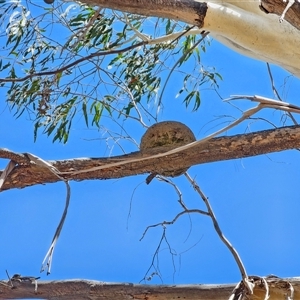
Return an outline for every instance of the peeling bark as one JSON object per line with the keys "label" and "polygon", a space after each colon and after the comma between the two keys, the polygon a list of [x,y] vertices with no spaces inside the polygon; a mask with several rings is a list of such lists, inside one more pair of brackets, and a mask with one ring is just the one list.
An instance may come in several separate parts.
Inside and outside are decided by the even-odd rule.
{"label": "peeling bark", "polygon": [[[205,17],[207,8],[207,1],[183,0],[176,1],[172,0],[138,0],[134,1],[130,0],[109,0],[111,1],[103,0],[82,0],[81,2],[91,5],[102,6],[102,7],[132,13],[148,16],[154,16],[168,18],[176,20],[180,20],[203,28],[203,21]],[[262,9],[267,13],[271,13],[280,16],[285,8],[287,3],[282,0],[261,0]],[[299,30],[300,30],[300,3],[296,0],[292,7],[287,13],[285,18],[288,22]],[[222,3],[233,3],[234,1],[227,0]],[[221,1],[213,0],[212,3],[221,3]],[[254,1],[252,2],[258,5],[258,2]]]}
{"label": "peeling bark", "polygon": [[87,4],[148,16],[161,17],[185,22],[189,24],[195,25],[204,30],[210,32],[210,35],[225,45],[242,54],[256,59],[278,65],[300,78],[300,40],[299,36],[300,22],[300,5],[297,0],[287,12],[286,17],[282,23],[279,22],[279,17],[288,3],[281,0],[246,0],[242,1],[230,0],[213,0],[209,1],[191,0],[84,0],[80,1]]}
{"label": "peeling bark", "polygon": [[[300,148],[300,126],[291,126],[277,129],[268,130],[247,134],[216,138],[203,142],[200,141],[169,151],[169,148],[161,148],[152,150],[146,153],[136,152],[124,155],[107,158],[81,158],[53,161],[48,161],[60,171],[61,176],[68,180],[74,180],[79,181],[83,180],[120,178],[139,174],[150,173],[156,173],[160,174],[167,171],[171,172],[174,170],[187,168],[194,165],[212,162],[253,156],[290,149]],[[33,164],[28,157],[26,163],[23,161],[27,154],[19,154],[11,152],[5,149],[0,149],[0,158],[6,158],[13,159],[17,164],[13,171],[9,174],[4,183],[2,189],[7,190],[14,188],[22,188],[38,184],[52,183],[60,180],[46,168]]]}
{"label": "peeling bark", "polygon": [[[268,13],[270,13],[275,14],[280,16],[282,13],[287,4],[287,3],[282,0],[261,0],[261,7]],[[299,30],[300,30],[300,3],[296,0],[292,7],[288,10],[285,16],[285,20],[295,27]]]}
{"label": "peeling bark", "polygon": [[207,3],[190,0],[182,0],[178,1],[170,0],[126,0],[115,0],[111,1],[103,0],[85,0],[80,1],[89,5],[103,6],[102,7],[146,16],[152,16],[172,19],[181,21],[201,27],[203,27],[203,20],[204,20],[207,8]]}

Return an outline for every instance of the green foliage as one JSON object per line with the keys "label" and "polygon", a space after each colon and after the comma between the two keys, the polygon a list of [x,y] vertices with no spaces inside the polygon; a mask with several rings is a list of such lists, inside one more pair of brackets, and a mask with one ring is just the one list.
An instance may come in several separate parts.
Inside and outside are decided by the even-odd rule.
{"label": "green foliage", "polygon": [[[0,10],[0,21],[3,30],[0,36],[0,43],[7,46],[0,50],[0,85],[7,90],[7,102],[17,118],[26,113],[34,121],[34,139],[36,140],[39,131],[53,137],[53,141],[67,142],[74,119],[84,121],[85,127],[95,126],[99,128],[104,116],[114,120],[131,118],[141,122],[143,116],[156,119],[156,114],[164,96],[164,92],[171,76],[183,76],[183,87],[178,91],[177,96],[183,94],[185,106],[193,105],[193,111],[200,107],[200,87],[207,84],[213,88],[217,87],[221,77],[217,72],[205,70],[201,63],[201,51],[205,51],[207,45],[200,35],[187,34],[191,28],[173,21],[162,19],[149,19],[138,16],[103,9],[99,10],[87,6],[56,1],[51,7],[26,1],[25,6],[18,2],[2,4]],[[192,71],[188,64],[194,66]],[[156,101],[159,96],[160,101]]]}

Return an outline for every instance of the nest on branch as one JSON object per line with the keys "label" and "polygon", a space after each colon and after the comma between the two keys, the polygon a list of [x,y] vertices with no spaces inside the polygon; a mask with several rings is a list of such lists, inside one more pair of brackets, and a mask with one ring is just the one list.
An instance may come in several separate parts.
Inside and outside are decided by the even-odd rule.
{"label": "nest on branch", "polygon": [[[184,124],[180,122],[174,121],[166,121],[164,122],[157,123],[148,128],[148,129],[141,139],[140,150],[143,154],[153,154],[165,152],[179,147],[190,143],[196,141],[196,139],[192,131]],[[173,177],[182,175],[186,172],[188,168],[182,169],[176,169],[176,165],[174,167],[170,161],[170,166],[172,166],[172,170],[160,171],[156,173],[165,176]],[[168,159],[168,157],[165,158]]]}

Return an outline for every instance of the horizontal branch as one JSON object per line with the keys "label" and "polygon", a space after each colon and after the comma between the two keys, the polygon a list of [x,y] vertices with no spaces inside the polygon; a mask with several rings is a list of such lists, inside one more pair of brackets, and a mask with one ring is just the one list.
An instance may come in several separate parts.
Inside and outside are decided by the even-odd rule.
{"label": "horizontal branch", "polygon": [[[218,161],[242,158],[291,149],[300,148],[300,126],[291,126],[277,129],[268,130],[247,134],[224,137],[214,138],[204,142],[198,141],[188,145],[172,150],[164,148],[155,149],[148,153],[134,152],[129,154],[107,158],[81,158],[53,161],[47,161],[54,166],[66,180],[74,180],[79,181],[83,180],[120,178],[139,174],[150,173],[155,173],[159,174],[187,168],[194,165]],[[6,190],[14,188],[22,188],[33,185],[57,182],[60,179],[42,165],[37,165],[29,161],[27,164],[22,162],[17,164],[5,180],[2,189]],[[5,149],[0,149],[0,158],[11,158],[12,154]],[[16,154],[15,157],[25,157],[30,158],[26,154],[20,155]]]}
{"label": "horizontal branch", "polygon": [[[91,5],[96,5],[102,7],[148,16],[154,16],[183,21],[187,23],[199,26],[201,28],[203,25],[206,14],[208,1],[182,0],[178,1],[170,0],[165,0],[161,1],[155,0],[141,0],[137,1],[127,0],[82,0],[82,2]],[[266,13],[271,13],[280,16],[287,4],[287,3],[281,0],[261,0],[261,6]],[[285,18],[288,22],[299,30],[300,30],[300,4],[296,0],[292,7],[288,11]],[[223,3],[233,3],[236,1],[228,0]],[[259,1],[252,1],[254,5],[259,5]],[[210,1],[214,3],[222,3],[222,1]]]}
{"label": "horizontal branch", "polygon": [[128,0],[84,0],[80,2],[90,5],[95,5],[106,8],[147,16],[152,16],[166,18],[181,21],[201,27],[203,27],[204,19],[206,14],[207,6],[207,2],[201,2],[190,0],[182,0],[178,1],[170,0],[140,0],[136,1]]}
{"label": "horizontal branch", "polygon": [[[123,283],[108,283],[96,281],[82,280],[65,280],[61,281],[39,281],[36,293],[34,283],[26,282],[18,283],[13,289],[8,281],[0,281],[0,291],[1,299],[36,299],[56,299],[65,300],[70,299],[74,300],[111,299],[117,300],[138,299],[172,300],[174,299],[197,300],[221,300],[228,299],[235,285],[204,285],[201,284],[197,285],[146,285]],[[294,287],[295,293],[294,300],[300,300],[300,285],[299,278],[293,278],[284,280],[274,277],[267,277],[265,281],[269,284],[270,292],[270,300],[286,299],[290,286]],[[253,297],[248,299],[263,299],[264,289],[260,284],[259,278],[257,279]]]}

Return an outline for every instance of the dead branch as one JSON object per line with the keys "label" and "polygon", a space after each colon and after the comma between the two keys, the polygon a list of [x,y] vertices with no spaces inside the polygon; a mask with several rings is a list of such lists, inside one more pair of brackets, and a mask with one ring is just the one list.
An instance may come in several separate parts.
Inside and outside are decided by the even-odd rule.
{"label": "dead branch", "polygon": [[[207,285],[203,284],[195,285],[145,285],[125,283],[110,283],[88,280],[74,280],[52,281],[38,281],[38,287],[35,293],[35,283],[22,282],[14,288],[11,287],[7,280],[0,281],[0,299],[55,299],[66,300],[70,299],[75,300],[102,300],[112,299],[116,300],[139,299],[171,300],[175,299],[196,300],[221,300],[228,299],[236,284],[220,285]],[[300,300],[300,278],[293,278],[284,280],[276,277],[266,277],[265,280],[269,284],[270,294],[269,300],[280,300],[285,299],[286,295],[289,295],[291,286],[294,288],[294,300]],[[264,299],[266,291],[264,285],[256,282],[254,292],[250,299]]]}
{"label": "dead branch", "polygon": [[200,196],[205,204],[207,208],[208,213],[213,223],[215,229],[218,235],[221,240],[229,250],[234,258],[239,268],[242,278],[243,283],[245,287],[245,293],[248,297],[249,293],[252,296],[253,292],[254,285],[249,282],[248,276],[246,270],[240,257],[238,253],[227,238],[224,235],[220,227],[212,208],[210,203],[208,199],[202,191],[196,181],[192,179],[188,173],[186,172],[184,175],[192,185],[194,189]]}

